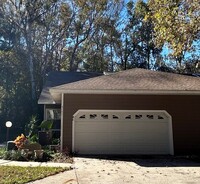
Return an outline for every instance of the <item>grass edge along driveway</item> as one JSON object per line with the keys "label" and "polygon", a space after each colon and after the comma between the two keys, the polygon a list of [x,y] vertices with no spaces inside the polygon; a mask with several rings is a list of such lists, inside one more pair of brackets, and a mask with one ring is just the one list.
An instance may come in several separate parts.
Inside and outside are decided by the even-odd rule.
{"label": "grass edge along driveway", "polygon": [[22,184],[40,179],[45,178],[45,177],[60,173],[65,171],[70,170],[70,168],[54,167],[29,167],[11,166],[0,166],[0,184]]}

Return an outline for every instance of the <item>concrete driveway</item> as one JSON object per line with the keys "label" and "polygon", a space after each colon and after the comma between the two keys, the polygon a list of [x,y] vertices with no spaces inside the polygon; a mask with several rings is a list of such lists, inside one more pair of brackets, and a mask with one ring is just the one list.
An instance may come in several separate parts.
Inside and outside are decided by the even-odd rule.
{"label": "concrete driveway", "polygon": [[86,158],[76,157],[74,159],[73,170],[69,171],[53,176],[48,177],[44,179],[31,183],[34,184],[48,183],[55,184],[126,184],[130,183],[135,184],[196,184],[200,184],[200,163],[194,162],[186,159],[180,158],[166,158],[162,157],[158,158],[144,158],[121,159],[91,158]]}

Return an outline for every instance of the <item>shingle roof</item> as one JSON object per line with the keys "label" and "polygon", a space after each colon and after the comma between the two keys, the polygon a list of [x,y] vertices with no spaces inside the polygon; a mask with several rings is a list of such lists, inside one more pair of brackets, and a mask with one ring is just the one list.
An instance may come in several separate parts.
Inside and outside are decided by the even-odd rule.
{"label": "shingle roof", "polygon": [[96,77],[101,75],[103,74],[91,72],[60,72],[56,71],[54,72],[50,72],[47,77],[47,79],[39,98],[38,103],[39,104],[53,104],[54,102],[54,100],[51,95],[49,91],[52,87],[55,87],[60,85],[67,84],[78,81],[88,79],[94,77]]}
{"label": "shingle roof", "polygon": [[104,92],[108,91],[112,92],[113,91],[131,91],[129,92],[140,91],[152,92],[157,91],[163,92],[174,91],[179,92],[188,91],[192,91],[196,92],[200,94],[200,77],[195,77],[177,74],[147,70],[145,69],[131,69],[129,70],[119,72],[109,75],[97,77],[85,80],[59,86],[51,89],[50,92],[53,93],[57,92],[62,93],[75,91],[79,91],[79,93],[89,91],[92,93],[96,91],[104,91]]}

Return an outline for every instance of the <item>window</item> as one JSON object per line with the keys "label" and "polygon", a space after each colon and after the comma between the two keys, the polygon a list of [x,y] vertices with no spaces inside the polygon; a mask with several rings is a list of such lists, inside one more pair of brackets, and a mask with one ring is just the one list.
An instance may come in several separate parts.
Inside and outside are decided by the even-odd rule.
{"label": "window", "polygon": [[141,119],[142,117],[142,115],[138,114],[140,115],[135,115],[135,119]]}
{"label": "window", "polygon": [[154,119],[154,116],[152,115],[147,115],[147,118],[150,119]]}
{"label": "window", "polygon": [[52,109],[48,108],[47,110],[46,108],[46,120],[52,120],[53,122],[52,129],[56,130],[60,130],[61,125],[60,120],[61,122],[61,109]]}
{"label": "window", "polygon": [[97,114],[90,114],[90,119],[95,119],[97,116]]}
{"label": "window", "polygon": [[112,118],[115,119],[119,119],[119,117],[115,115],[113,115]]}
{"label": "window", "polygon": [[124,118],[126,119],[131,119],[131,115],[129,115]]}
{"label": "window", "polygon": [[158,119],[164,119],[164,117],[160,115],[158,115]]}
{"label": "window", "polygon": [[46,119],[49,120],[60,120],[61,118],[61,110],[59,109],[46,109]]}
{"label": "window", "polygon": [[101,114],[101,117],[104,119],[108,119],[108,114]]}
{"label": "window", "polygon": [[85,119],[86,117],[87,116],[83,115],[78,118],[80,119]]}

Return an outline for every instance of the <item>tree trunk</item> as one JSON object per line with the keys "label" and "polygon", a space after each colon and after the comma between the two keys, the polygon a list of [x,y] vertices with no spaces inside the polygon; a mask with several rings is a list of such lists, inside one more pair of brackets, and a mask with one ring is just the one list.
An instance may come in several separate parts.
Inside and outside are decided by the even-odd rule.
{"label": "tree trunk", "polygon": [[26,33],[27,37],[26,40],[27,40],[28,56],[28,65],[30,77],[31,89],[31,95],[33,103],[34,103],[34,102],[36,99],[36,87],[34,77],[34,67],[33,62],[32,47],[32,28],[30,24],[28,24],[27,27],[27,35]]}
{"label": "tree trunk", "polygon": [[148,49],[147,54],[147,69],[150,69],[150,49]]}
{"label": "tree trunk", "polygon": [[125,52],[124,65],[124,70],[128,69],[127,68],[127,64],[128,60],[127,62],[128,58],[128,49],[127,51],[128,47],[128,39],[126,34],[125,48]]}
{"label": "tree trunk", "polygon": [[180,55],[177,59],[178,71],[180,73],[181,73],[182,65],[182,61],[183,57],[181,56]]}
{"label": "tree trunk", "polygon": [[111,44],[111,72],[115,71],[114,70],[114,66],[113,55],[113,49]]}
{"label": "tree trunk", "polygon": [[75,57],[76,51],[78,47],[78,44],[76,44],[73,49],[73,50],[70,60],[70,66],[69,70],[72,71],[74,71],[74,67]]}

